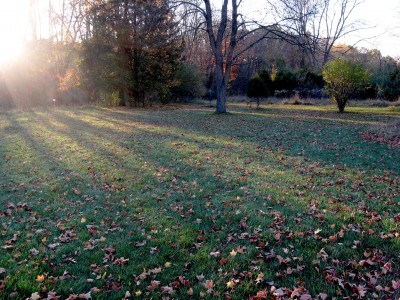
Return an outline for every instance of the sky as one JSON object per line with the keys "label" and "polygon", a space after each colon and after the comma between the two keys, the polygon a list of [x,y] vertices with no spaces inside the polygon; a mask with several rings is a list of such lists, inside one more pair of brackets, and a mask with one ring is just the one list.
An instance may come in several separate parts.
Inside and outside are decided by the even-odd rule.
{"label": "sky", "polygon": [[4,63],[18,55],[22,49],[22,44],[24,40],[25,35],[26,17],[27,9],[26,0],[0,0],[0,64]]}
{"label": "sky", "polygon": [[371,29],[362,31],[357,34],[351,35],[345,38],[344,42],[352,43],[362,38],[369,38],[357,45],[369,48],[375,48],[380,50],[383,55],[389,55],[395,57],[400,57],[400,0],[367,0],[363,3],[362,3],[354,13],[353,20],[364,20]]}
{"label": "sky", "polygon": [[[370,29],[364,30],[348,36],[340,41],[347,44],[353,44],[363,38],[363,41],[355,45],[358,47],[363,47],[371,49],[379,49],[383,55],[389,55],[395,57],[400,57],[400,0],[365,0],[354,12],[352,21],[363,20]],[[0,0],[0,64],[16,57],[22,48],[22,43],[28,34],[27,23],[28,0]],[[243,0],[245,14],[265,15],[266,10],[262,9],[267,1],[265,0]],[[223,0],[213,0],[217,6]]]}

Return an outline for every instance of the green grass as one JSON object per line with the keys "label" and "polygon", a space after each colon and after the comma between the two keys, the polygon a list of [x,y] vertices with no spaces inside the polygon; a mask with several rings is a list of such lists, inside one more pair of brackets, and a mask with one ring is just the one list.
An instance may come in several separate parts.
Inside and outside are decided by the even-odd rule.
{"label": "green grass", "polygon": [[38,109],[0,113],[0,220],[1,226],[0,255],[0,298],[25,299],[33,294],[45,298],[51,290],[62,298],[91,292],[93,299],[122,299],[128,290],[133,298],[144,299],[199,299],[247,299],[265,290],[272,299],[281,292],[290,297],[294,291],[317,298],[321,292],[336,297],[391,299],[396,293],[396,283],[399,279],[400,150],[362,140],[359,133],[375,125],[379,126],[400,120],[400,113],[390,108],[348,107],[346,114],[337,114],[334,107],[273,105],[257,110],[237,104],[230,107],[231,114],[217,115],[208,107],[184,106],[173,109],[107,109],[95,107]]}

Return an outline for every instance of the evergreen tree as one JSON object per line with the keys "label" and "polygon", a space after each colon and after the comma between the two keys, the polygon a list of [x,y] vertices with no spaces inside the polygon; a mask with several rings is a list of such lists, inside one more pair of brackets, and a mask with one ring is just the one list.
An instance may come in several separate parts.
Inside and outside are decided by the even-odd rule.
{"label": "evergreen tree", "polygon": [[113,92],[118,91],[121,104],[138,105],[144,105],[156,99],[163,99],[168,97],[170,88],[173,84],[175,67],[179,64],[182,50],[182,45],[172,10],[169,8],[168,1],[150,0],[113,0],[111,1],[100,1],[92,6],[90,12],[93,24],[92,35],[85,43],[85,68],[89,79],[87,85],[91,87],[101,86],[103,92]]}

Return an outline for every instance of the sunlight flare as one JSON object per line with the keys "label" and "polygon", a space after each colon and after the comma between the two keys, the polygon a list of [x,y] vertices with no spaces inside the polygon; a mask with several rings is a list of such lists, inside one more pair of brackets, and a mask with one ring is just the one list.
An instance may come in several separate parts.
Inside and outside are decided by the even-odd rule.
{"label": "sunlight flare", "polygon": [[0,4],[0,66],[14,61],[22,53],[25,35],[27,8],[26,1],[1,1]]}

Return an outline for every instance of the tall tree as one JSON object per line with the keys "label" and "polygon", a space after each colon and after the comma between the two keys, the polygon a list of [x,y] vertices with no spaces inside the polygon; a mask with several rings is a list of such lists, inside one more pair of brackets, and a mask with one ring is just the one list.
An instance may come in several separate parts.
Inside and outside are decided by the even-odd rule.
{"label": "tall tree", "polygon": [[217,113],[226,113],[226,104],[227,88],[230,78],[232,66],[236,58],[248,48],[253,45],[237,51],[238,43],[243,40],[255,30],[259,28],[250,31],[245,29],[248,23],[243,20],[243,15],[238,12],[243,2],[242,0],[223,0],[220,8],[217,10],[213,8],[210,0],[172,0],[172,2],[178,5],[187,5],[191,6],[193,11],[200,14],[205,22],[200,23],[204,25],[204,29],[207,33],[210,47],[214,58],[215,68],[215,76],[217,103],[216,108]]}
{"label": "tall tree", "polygon": [[[134,105],[142,104],[155,97],[162,98],[167,96],[170,84],[173,80],[174,70],[179,61],[181,50],[181,42],[172,11],[167,0],[160,1],[156,0],[149,1],[143,0],[116,0],[108,1],[102,0],[92,5],[90,13],[93,17],[92,36],[86,43],[86,59],[90,77],[106,76],[106,79],[113,82],[114,88],[118,90],[122,103]],[[95,61],[105,63],[92,65]],[[98,54],[93,56],[94,52]]]}
{"label": "tall tree", "polygon": [[229,42],[227,46],[224,43],[225,34],[228,29],[228,0],[224,0],[221,9],[221,14],[219,24],[215,33],[214,30],[213,11],[209,0],[204,0],[205,8],[205,20],[211,48],[215,59],[216,68],[215,73],[217,88],[217,105],[216,109],[218,113],[222,113],[226,112],[226,92],[232,66],[234,51],[237,44],[237,35],[239,27],[238,20],[238,8],[241,2],[236,0],[230,0],[232,12],[231,11]]}
{"label": "tall tree", "polygon": [[303,59],[307,61],[312,67],[320,67],[326,63],[330,57],[332,49],[338,40],[351,33],[363,29],[359,21],[352,22],[351,17],[358,6],[365,0],[274,0],[268,0],[271,6],[276,18],[279,21],[281,28],[287,33],[283,38],[287,39],[290,43],[295,44],[301,48],[303,52]]}

